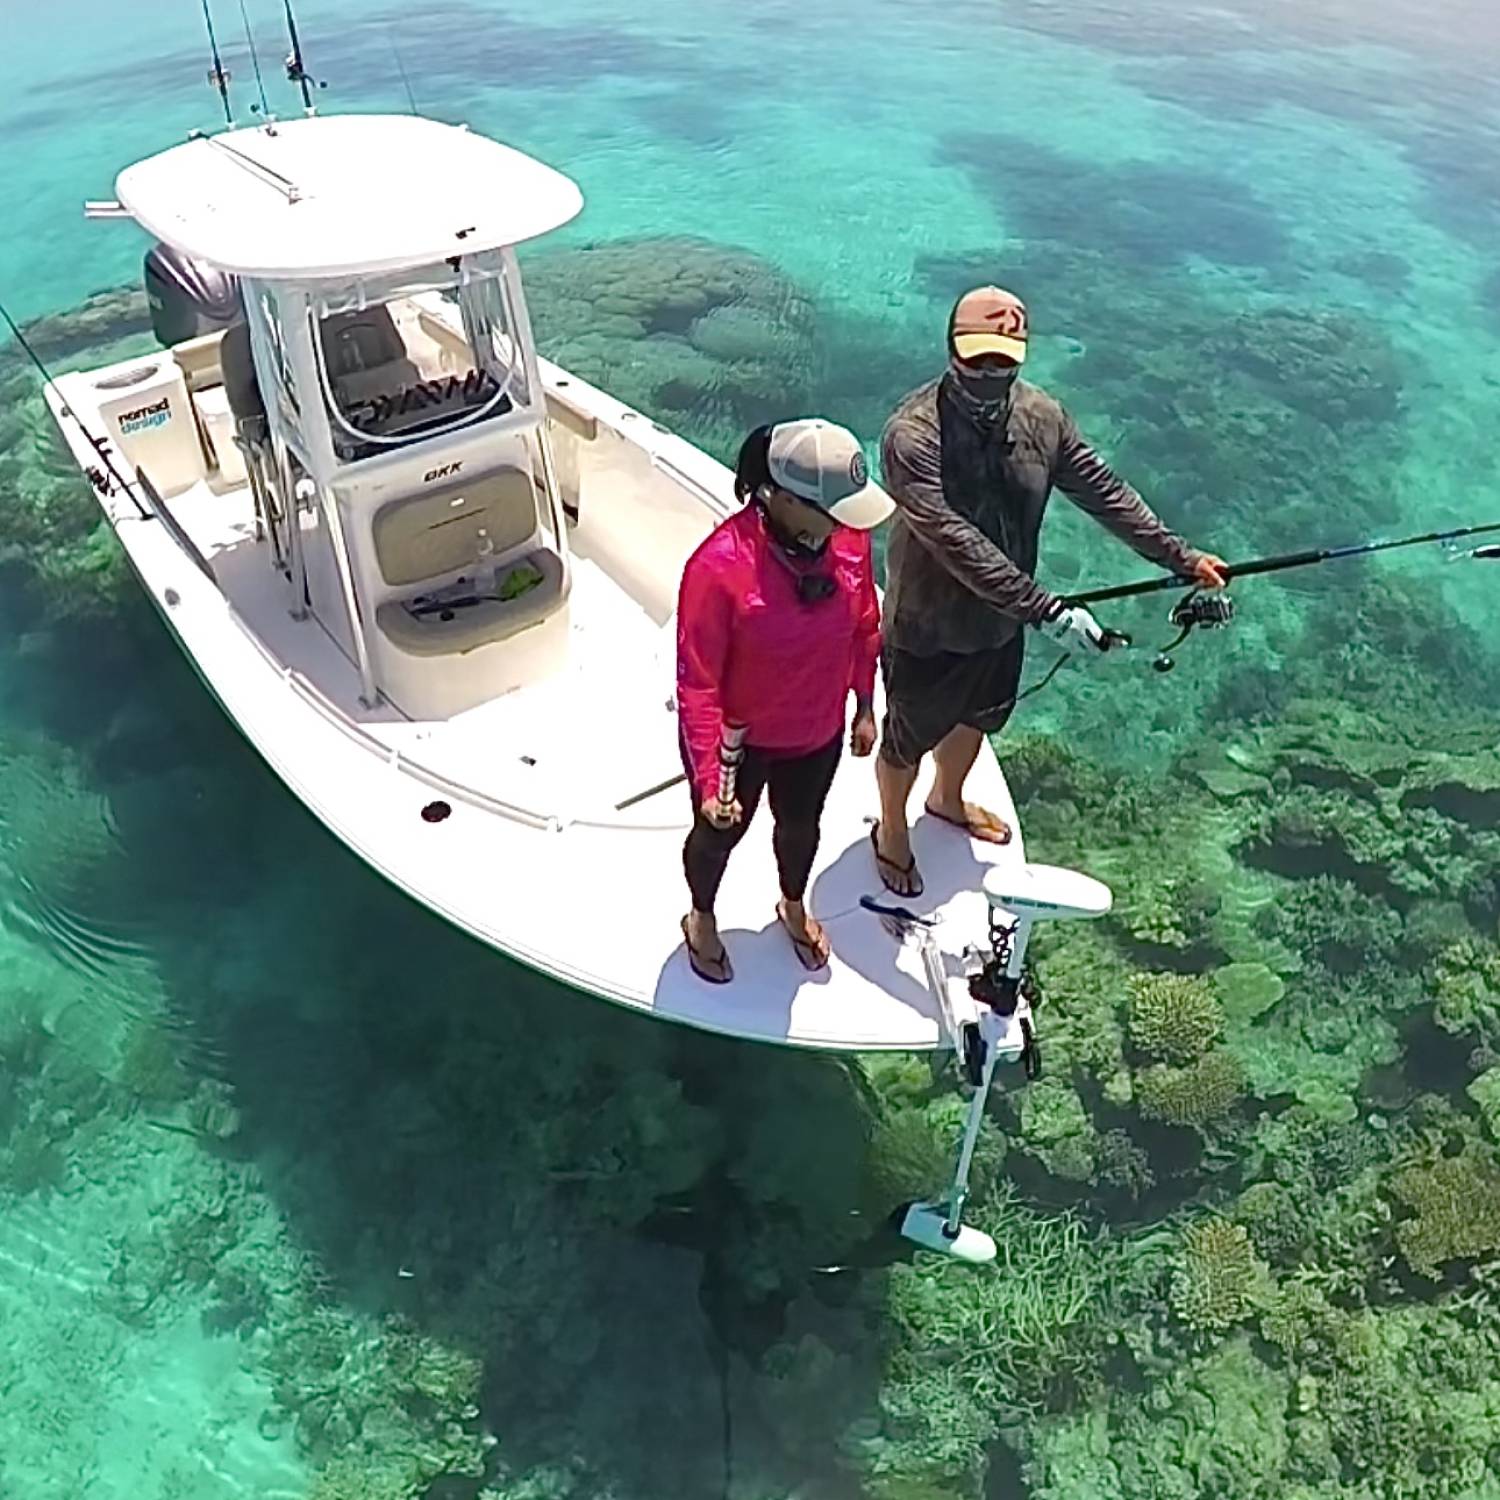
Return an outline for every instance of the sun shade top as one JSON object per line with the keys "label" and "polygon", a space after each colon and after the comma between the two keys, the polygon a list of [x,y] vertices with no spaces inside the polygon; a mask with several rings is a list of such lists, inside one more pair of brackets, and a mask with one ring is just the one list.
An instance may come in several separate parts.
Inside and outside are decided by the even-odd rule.
{"label": "sun shade top", "polygon": [[301,119],[200,137],[134,164],[119,175],[116,187],[118,201],[150,234],[192,256],[246,277],[294,281],[389,271],[527,241],[569,222],[582,208],[582,195],[573,180],[518,151],[469,130],[414,116],[347,115]]}

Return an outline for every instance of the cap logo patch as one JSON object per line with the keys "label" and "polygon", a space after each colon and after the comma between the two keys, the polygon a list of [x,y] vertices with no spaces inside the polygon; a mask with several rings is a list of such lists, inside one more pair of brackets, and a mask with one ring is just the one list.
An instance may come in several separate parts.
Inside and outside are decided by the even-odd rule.
{"label": "cap logo patch", "polygon": [[868,481],[868,469],[863,453],[857,450],[851,457],[849,467],[850,479],[857,488],[863,488]]}
{"label": "cap logo patch", "polygon": [[1013,304],[999,307],[987,312],[982,315],[985,321],[993,325],[994,331],[1001,335],[1024,339],[1027,334],[1026,318],[1022,308]]}

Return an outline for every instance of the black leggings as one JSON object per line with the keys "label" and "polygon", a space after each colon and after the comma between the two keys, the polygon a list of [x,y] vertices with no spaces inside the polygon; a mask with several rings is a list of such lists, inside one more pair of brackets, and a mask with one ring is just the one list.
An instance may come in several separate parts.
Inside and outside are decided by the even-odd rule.
{"label": "black leggings", "polygon": [[802,901],[818,846],[821,815],[842,753],[843,731],[826,745],[805,755],[788,756],[747,746],[738,773],[735,793],[744,813],[740,823],[719,830],[703,816],[695,795],[695,820],[684,847],[684,865],[695,911],[711,914],[730,854],[745,833],[766,787],[774,821],[773,844],[784,898]]}

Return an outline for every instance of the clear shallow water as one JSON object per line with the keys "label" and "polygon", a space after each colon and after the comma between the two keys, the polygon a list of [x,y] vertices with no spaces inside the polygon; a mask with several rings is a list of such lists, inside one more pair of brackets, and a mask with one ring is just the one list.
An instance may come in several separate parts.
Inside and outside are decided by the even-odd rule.
{"label": "clear shallow water", "polygon": [[[541,984],[455,937],[387,891],[302,815],[221,719],[141,602],[59,617],[19,564],[0,600],[0,1390],[0,1493],[9,1496],[833,1496],[1493,1495],[1495,1147],[1477,1082],[1496,1057],[1496,922],[1494,578],[1424,553],[1244,587],[1235,634],[1190,646],[1169,682],[1140,668],[1059,681],[1009,736],[1035,850],[1109,877],[1123,911],[1106,935],[1050,951],[1049,1086],[997,1105],[985,1209],[1014,1257],[994,1278],[889,1267],[881,1213],[934,1178],[951,1123],[920,1066],[847,1069],[649,1026]],[[538,308],[543,345],[722,453],[745,422],[811,404],[873,438],[895,398],[934,370],[948,300],[972,280],[1001,279],[1028,296],[1039,331],[1034,366],[1175,526],[1233,556],[1497,515],[1493,420],[1500,371],[1500,33],[1485,7],[1231,4],[896,7],[698,6],[675,16],[576,0],[546,13],[454,3],[411,17],[325,6],[300,18],[328,107],[402,108],[401,64],[424,111],[494,132],[572,172],[589,204],[566,245],[687,234],[760,257],[757,307],[775,307],[774,384],[733,396],[682,379],[680,348],[617,346]],[[0,138],[9,150],[0,291],[18,317],[58,311],[137,274],[140,236],[77,216],[126,162],[215,119],[196,17],[93,4],[26,13],[0,59]],[[1132,974],[1212,974],[1220,1035],[1195,1076],[1238,1069],[1240,1098],[1187,1123],[1142,1104],[1185,1059],[1153,1053]],[[1053,582],[1134,577],[1135,563],[1060,507],[1044,549]],[[242,110],[252,98],[237,14],[215,11]],[[536,249],[540,286],[565,289],[604,274]],[[1238,1224],[1253,1254],[1204,1252],[1195,1225]],[[1421,1185],[1472,1207],[1444,1241]],[[271,6],[253,6],[263,67],[281,56]],[[648,248],[607,274],[636,282],[673,251]],[[1169,632],[1144,606],[1116,621],[1152,643]],[[1023,735],[1050,734],[1085,760],[1065,765]]]}

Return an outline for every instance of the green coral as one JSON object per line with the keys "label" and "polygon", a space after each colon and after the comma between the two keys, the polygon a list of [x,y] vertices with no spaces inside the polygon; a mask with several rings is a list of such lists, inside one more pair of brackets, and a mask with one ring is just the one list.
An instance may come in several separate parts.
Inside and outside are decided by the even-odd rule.
{"label": "green coral", "polygon": [[1179,1126],[1204,1126],[1223,1119],[1236,1108],[1244,1094],[1244,1073],[1238,1061],[1223,1049],[1209,1052],[1186,1067],[1174,1067],[1158,1064],[1144,1070],[1136,1076],[1136,1097],[1143,1116]]}
{"label": "green coral", "polygon": [[1032,1083],[1020,1096],[1021,1139],[1025,1149],[1038,1158],[1053,1175],[1068,1181],[1092,1182],[1096,1172],[1097,1131],[1077,1091],[1065,1081],[1050,1075]]}
{"label": "green coral", "polygon": [[1408,1166],[1395,1175],[1390,1186],[1395,1198],[1412,1212],[1395,1226],[1397,1245],[1414,1272],[1436,1280],[1445,1264],[1453,1260],[1472,1259],[1500,1248],[1500,1167],[1488,1152],[1472,1145],[1457,1156],[1440,1156]]}
{"label": "green coral", "polygon": [[1451,1032],[1475,1031],[1486,1037],[1500,1038],[1500,944],[1468,938],[1446,945],[1439,953],[1428,971],[1427,984],[1434,1003],[1434,1016],[1440,1026]]}
{"label": "green coral", "polygon": [[1104,1245],[1073,1215],[1045,1215],[1026,1208],[1011,1188],[1004,1188],[969,1217],[995,1240],[999,1255],[994,1265],[976,1268],[933,1256],[891,1269],[888,1310],[897,1335],[881,1393],[882,1420],[878,1429],[863,1436],[857,1445],[859,1466],[888,1494],[919,1493],[921,1484],[972,1490],[983,1470],[986,1447],[995,1437],[1001,1412],[1034,1412],[1088,1383],[1102,1354],[1111,1264]]}
{"label": "green coral", "polygon": [[1175,1063],[1187,1063],[1203,1055],[1222,1034],[1224,1016],[1210,982],[1202,977],[1168,973],[1134,975],[1130,983],[1131,1004],[1130,1027],[1132,1040],[1144,1053]]}
{"label": "green coral", "polygon": [[1286,988],[1285,980],[1265,962],[1235,962],[1216,969],[1212,977],[1215,990],[1222,1001],[1225,1014],[1236,1021],[1245,1022],[1252,1021],[1274,1007],[1283,998]]}
{"label": "green coral", "polygon": [[1171,1303],[1178,1317],[1190,1328],[1199,1332],[1220,1332],[1245,1319],[1264,1295],[1267,1271],[1257,1259],[1245,1226],[1218,1217],[1188,1226],[1183,1235],[1180,1261],[1171,1283]]}
{"label": "green coral", "polygon": [[1291,1192],[1284,1184],[1272,1180],[1250,1184],[1233,1205],[1232,1218],[1245,1228],[1257,1253],[1272,1261],[1292,1258],[1307,1240],[1308,1228],[1302,1210]]}

